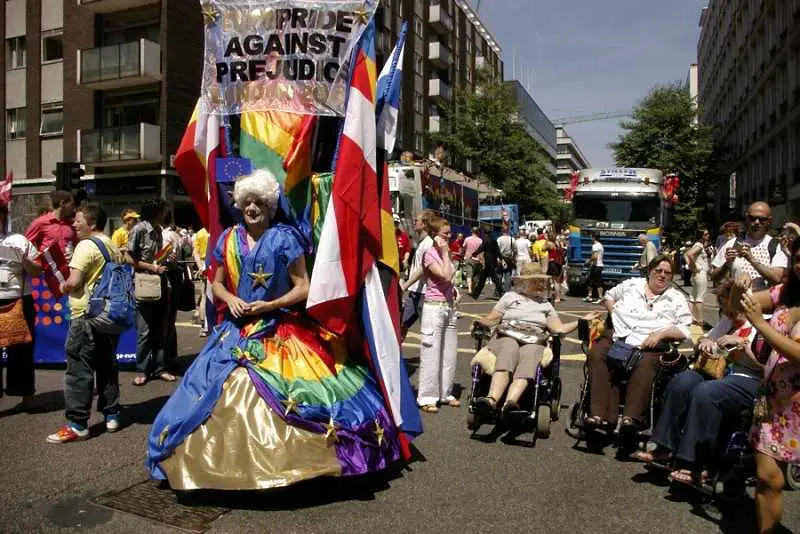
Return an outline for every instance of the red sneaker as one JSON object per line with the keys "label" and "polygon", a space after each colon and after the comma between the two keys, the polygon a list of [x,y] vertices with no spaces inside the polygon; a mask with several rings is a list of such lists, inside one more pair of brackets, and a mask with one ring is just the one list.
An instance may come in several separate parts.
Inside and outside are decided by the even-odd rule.
{"label": "red sneaker", "polygon": [[66,443],[74,441],[78,441],[87,440],[89,437],[89,432],[87,428],[82,429],[72,423],[68,423],[62,427],[55,433],[52,434],[47,437],[47,442],[56,444],[59,443]]}

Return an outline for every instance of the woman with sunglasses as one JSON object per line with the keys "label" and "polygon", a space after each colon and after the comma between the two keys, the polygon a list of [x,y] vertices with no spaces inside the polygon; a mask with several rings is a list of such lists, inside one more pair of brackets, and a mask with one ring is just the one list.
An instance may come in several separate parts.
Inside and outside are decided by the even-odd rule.
{"label": "woman with sunglasses", "polygon": [[626,280],[607,292],[603,302],[612,319],[613,333],[594,342],[589,355],[591,408],[585,423],[591,426],[605,427],[616,423],[620,400],[618,380],[619,368],[617,356],[640,349],[643,355],[633,369],[629,378],[621,426],[622,433],[633,433],[643,425],[642,416],[649,401],[651,387],[656,376],[660,357],[667,350],[668,342],[689,339],[692,315],[685,297],[680,291],[672,287],[673,266],[668,256],[662,254],[655,257],[648,266],[647,277]]}

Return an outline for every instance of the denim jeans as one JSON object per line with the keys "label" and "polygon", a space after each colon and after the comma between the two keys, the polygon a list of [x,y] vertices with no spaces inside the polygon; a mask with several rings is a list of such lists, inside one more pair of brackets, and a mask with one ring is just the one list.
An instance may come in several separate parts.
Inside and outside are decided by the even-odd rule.
{"label": "denim jeans", "polygon": [[119,414],[119,380],[116,353],[119,336],[96,331],[80,316],[71,320],[65,346],[67,365],[64,382],[64,394],[67,420],[85,428],[90,417],[95,378],[96,377],[98,397],[97,409],[106,416]]}
{"label": "denim jeans", "polygon": [[456,329],[457,313],[452,305],[441,303],[432,303],[426,302],[423,306],[421,325],[421,340],[420,361],[417,402],[421,406],[435,404],[439,401],[446,401],[452,392],[457,360],[457,333]]}

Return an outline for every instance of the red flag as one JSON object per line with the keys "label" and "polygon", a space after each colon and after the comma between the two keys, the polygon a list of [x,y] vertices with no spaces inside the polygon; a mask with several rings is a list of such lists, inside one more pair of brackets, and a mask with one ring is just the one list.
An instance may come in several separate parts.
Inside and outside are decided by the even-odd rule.
{"label": "red flag", "polygon": [[57,298],[62,296],[61,287],[66,281],[70,273],[68,263],[64,254],[57,242],[55,242],[47,248],[41,253],[40,257],[46,284],[51,291]]}
{"label": "red flag", "polygon": [[0,182],[0,204],[7,205],[11,203],[12,198],[12,194],[13,172],[9,170],[6,174],[6,176],[3,182]]}

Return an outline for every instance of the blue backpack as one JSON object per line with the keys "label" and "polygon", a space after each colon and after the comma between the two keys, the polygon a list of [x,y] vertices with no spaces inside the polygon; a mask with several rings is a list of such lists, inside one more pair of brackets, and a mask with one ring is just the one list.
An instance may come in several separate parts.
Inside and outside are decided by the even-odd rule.
{"label": "blue backpack", "polygon": [[93,237],[89,239],[98,247],[105,261],[101,275],[90,296],[85,316],[89,324],[98,331],[111,334],[119,334],[134,326],[136,314],[136,306],[132,270],[130,266],[112,261],[109,253],[105,245],[100,239]]}

